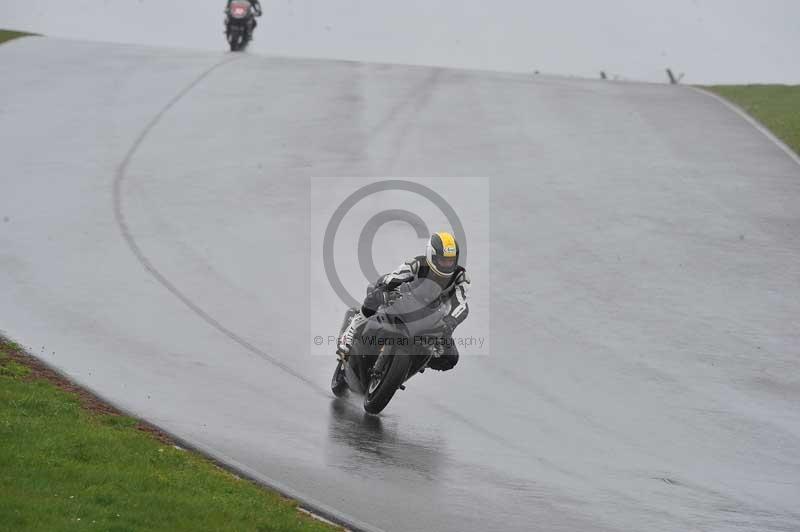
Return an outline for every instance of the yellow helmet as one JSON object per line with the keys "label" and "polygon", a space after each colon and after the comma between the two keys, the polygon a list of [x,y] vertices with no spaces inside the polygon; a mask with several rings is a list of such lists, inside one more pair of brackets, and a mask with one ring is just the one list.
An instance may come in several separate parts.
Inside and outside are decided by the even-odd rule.
{"label": "yellow helmet", "polygon": [[458,264],[459,248],[454,236],[450,233],[446,232],[439,232],[432,234],[427,244],[426,255],[426,261],[428,266],[438,275],[444,277],[452,276]]}

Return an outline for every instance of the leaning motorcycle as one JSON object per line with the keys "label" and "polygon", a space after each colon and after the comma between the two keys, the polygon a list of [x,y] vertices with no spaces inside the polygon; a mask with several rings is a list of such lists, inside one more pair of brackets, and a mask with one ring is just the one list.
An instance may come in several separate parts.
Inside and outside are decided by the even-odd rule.
{"label": "leaning motorcycle", "polygon": [[255,25],[255,14],[249,1],[243,0],[234,0],[230,4],[226,11],[227,16],[225,22],[226,32],[226,37],[232,52],[244,50],[251,39]]}
{"label": "leaning motorcycle", "polygon": [[[447,298],[442,297],[442,289],[434,282],[425,278],[401,285],[399,289],[388,294],[386,303],[356,331],[356,337],[348,355],[339,360],[331,382],[331,390],[339,398],[349,391],[363,395],[363,406],[366,412],[376,415],[386,407],[398,389],[405,390],[404,384],[413,376],[424,371],[431,359],[443,355],[446,341],[453,341],[442,334],[443,319],[449,310]],[[346,313],[339,335],[341,335],[357,309],[349,309]]]}

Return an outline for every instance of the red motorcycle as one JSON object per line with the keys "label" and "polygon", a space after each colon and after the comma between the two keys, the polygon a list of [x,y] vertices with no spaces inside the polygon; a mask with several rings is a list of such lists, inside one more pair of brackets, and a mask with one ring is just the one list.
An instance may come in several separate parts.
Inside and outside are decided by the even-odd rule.
{"label": "red motorcycle", "polygon": [[226,37],[232,52],[244,50],[251,39],[256,24],[255,18],[258,14],[254,10],[250,2],[246,0],[233,0],[226,11],[227,16],[225,21],[226,29]]}

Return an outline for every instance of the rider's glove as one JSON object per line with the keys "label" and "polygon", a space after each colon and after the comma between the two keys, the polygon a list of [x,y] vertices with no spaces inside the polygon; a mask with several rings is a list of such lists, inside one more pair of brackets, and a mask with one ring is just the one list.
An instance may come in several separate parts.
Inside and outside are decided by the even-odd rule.
{"label": "rider's glove", "polygon": [[443,318],[442,331],[443,335],[447,337],[451,337],[453,333],[458,324],[457,320],[451,316],[448,315]]}
{"label": "rider's glove", "polygon": [[385,304],[384,291],[379,288],[374,287],[370,286],[367,291],[367,295],[363,303],[363,308],[368,310],[372,313],[376,312],[380,307],[381,305]]}
{"label": "rider's glove", "polygon": [[400,294],[394,290],[387,290],[383,292],[384,304],[389,304],[395,301],[400,298]]}

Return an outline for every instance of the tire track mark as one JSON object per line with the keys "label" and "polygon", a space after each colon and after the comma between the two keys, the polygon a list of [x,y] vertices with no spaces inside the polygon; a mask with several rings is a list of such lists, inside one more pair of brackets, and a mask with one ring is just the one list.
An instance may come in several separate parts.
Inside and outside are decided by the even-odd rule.
{"label": "tire track mark", "polygon": [[208,68],[182,89],[148,122],[129,149],[116,171],[113,184],[113,208],[115,219],[124,240],[136,259],[152,277],[197,316],[250,353],[260,358],[300,381],[316,393],[329,398],[329,393],[312,381],[283,362],[259,348],[220,322],[184,293],[163,274],[159,270],[141,249],[132,233],[125,217],[123,203],[123,187],[131,162],[149,135],[158,125],[165,115],[216,70],[238,59],[239,58],[226,58]]}

